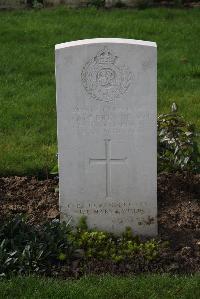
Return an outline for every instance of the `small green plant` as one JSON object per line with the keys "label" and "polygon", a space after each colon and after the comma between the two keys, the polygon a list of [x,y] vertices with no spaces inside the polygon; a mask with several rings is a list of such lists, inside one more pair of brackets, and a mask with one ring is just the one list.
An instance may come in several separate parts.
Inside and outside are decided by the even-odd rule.
{"label": "small green plant", "polygon": [[94,230],[88,230],[85,216],[84,218],[81,218],[80,222],[75,232],[71,236],[76,248],[83,250],[84,254],[84,258],[87,260],[93,258],[103,260],[110,260],[114,262],[119,262],[136,257],[138,255],[143,256],[146,260],[151,260],[157,257],[158,253],[158,241],[152,240],[145,242],[141,242],[138,236],[134,236],[132,232],[131,228],[127,227],[125,231],[121,236],[117,236],[111,233]]}
{"label": "small green plant", "polygon": [[171,109],[171,113],[165,114],[161,114],[158,118],[158,161],[159,171],[185,171],[200,172],[200,155],[197,143],[198,134],[196,133],[195,126],[189,123],[183,119],[183,117],[178,114],[177,110],[177,106],[174,102]]}
{"label": "small green plant", "polygon": [[87,220],[86,216],[82,216],[81,218],[80,216],[79,222],[77,226],[77,230],[82,231],[87,231],[88,229]]}
{"label": "small green plant", "polygon": [[58,175],[58,162],[55,166],[54,164],[54,167],[51,169],[50,174],[54,175]]}
{"label": "small green plant", "polygon": [[82,263],[82,265],[87,264],[88,260],[94,259],[101,260],[108,260],[117,263],[124,261],[130,261],[138,257],[142,257],[149,262],[158,256],[159,243],[154,240],[143,242],[137,237],[133,236],[131,229],[127,228],[125,232],[119,236],[106,232],[88,229],[85,217],[81,218],[78,226],[74,229],[70,228],[69,225],[56,219],[50,222],[37,226],[31,225],[23,215],[17,215],[12,218],[5,221],[1,221],[0,232],[0,277],[6,277],[15,274],[29,274],[33,273],[50,275],[55,266],[58,269],[63,265],[70,267],[74,259],[79,259]]}
{"label": "small green plant", "polygon": [[[59,170],[58,161],[53,167],[50,172],[51,175],[58,176],[59,172]],[[57,152],[56,157],[58,160],[58,154]]]}
{"label": "small green plant", "polygon": [[15,217],[1,223],[0,230],[0,276],[7,276],[11,274],[47,273],[51,269],[51,265],[64,260],[69,261],[70,258],[74,251],[73,245],[68,237],[69,233],[69,228],[65,223],[61,223],[57,220],[52,221],[38,227],[28,223],[26,217],[17,214]]}
{"label": "small green plant", "polygon": [[44,7],[43,4],[43,0],[31,0],[32,7],[35,9],[40,9]]}

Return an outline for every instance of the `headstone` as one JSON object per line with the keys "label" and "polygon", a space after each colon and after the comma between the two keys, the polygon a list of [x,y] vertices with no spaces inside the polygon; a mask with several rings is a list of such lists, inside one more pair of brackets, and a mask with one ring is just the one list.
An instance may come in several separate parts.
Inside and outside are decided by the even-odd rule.
{"label": "headstone", "polygon": [[74,41],[56,45],[56,73],[58,134],[60,194],[60,209],[62,221],[70,219],[75,225],[82,216],[86,216],[89,227],[116,233],[120,233],[130,226],[135,234],[152,236],[157,234],[157,193],[156,189],[157,175],[156,166],[157,162],[156,101],[156,89],[157,81],[156,77],[157,51],[155,42],[120,39],[105,38],[97,39]]}

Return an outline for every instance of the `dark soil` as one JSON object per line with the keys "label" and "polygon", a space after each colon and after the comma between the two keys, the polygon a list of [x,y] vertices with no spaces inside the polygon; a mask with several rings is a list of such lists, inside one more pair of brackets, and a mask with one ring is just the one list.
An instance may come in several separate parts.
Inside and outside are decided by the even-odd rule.
{"label": "dark soil", "polygon": [[[200,271],[200,175],[178,174],[170,174],[164,173],[158,177],[158,220],[159,234],[158,239],[163,240],[162,244],[170,244],[167,246],[161,246],[159,258],[152,262],[148,263],[144,261],[135,261],[131,264],[127,263],[114,264],[113,262],[105,261],[91,261],[80,270],[85,273],[99,273],[106,272],[119,273],[142,272],[147,271],[158,272],[181,272],[188,273]],[[32,224],[39,224],[44,222],[48,219],[59,218],[57,179],[49,179],[41,181],[33,177],[10,177],[6,178],[0,178],[0,218],[6,218],[17,213],[27,213]],[[72,266],[71,271],[63,266],[59,271],[63,275],[79,275],[79,264],[76,260]]]}

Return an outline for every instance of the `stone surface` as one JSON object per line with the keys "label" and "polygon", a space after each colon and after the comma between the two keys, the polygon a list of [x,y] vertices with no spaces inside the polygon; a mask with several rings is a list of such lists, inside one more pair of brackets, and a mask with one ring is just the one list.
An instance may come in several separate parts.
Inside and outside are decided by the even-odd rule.
{"label": "stone surface", "polygon": [[156,43],[132,40],[107,38],[77,41],[56,45],[56,73],[59,161],[60,193],[60,209],[63,220],[72,219],[72,223],[76,223],[82,216],[86,216],[90,227],[118,233],[124,231],[125,227],[130,226],[135,233],[142,235],[157,235],[157,201],[156,184],[157,178],[156,165],[157,161],[156,102],[156,66],[157,52]]}

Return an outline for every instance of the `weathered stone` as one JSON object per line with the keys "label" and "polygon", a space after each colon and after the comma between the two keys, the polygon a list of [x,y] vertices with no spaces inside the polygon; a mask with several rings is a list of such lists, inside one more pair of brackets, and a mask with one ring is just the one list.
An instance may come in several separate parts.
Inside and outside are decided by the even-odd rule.
{"label": "weathered stone", "polygon": [[66,220],[71,217],[75,224],[82,216],[86,216],[89,226],[117,233],[124,231],[125,227],[130,226],[135,233],[142,235],[157,235],[157,203],[156,186],[157,176],[156,169],[157,153],[156,142],[157,138],[156,129],[156,44],[152,42],[108,38],[77,41],[56,45],[56,72],[58,128],[59,162],[60,192],[60,207],[62,218]]}

